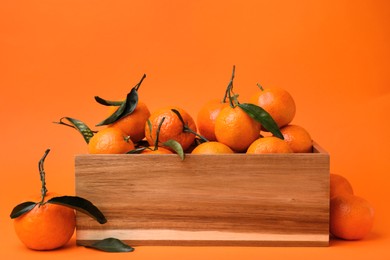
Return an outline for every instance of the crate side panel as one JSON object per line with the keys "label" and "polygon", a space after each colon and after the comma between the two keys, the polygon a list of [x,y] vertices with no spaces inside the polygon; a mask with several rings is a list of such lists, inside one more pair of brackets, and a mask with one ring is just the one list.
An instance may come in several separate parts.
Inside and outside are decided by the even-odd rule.
{"label": "crate side panel", "polygon": [[114,155],[82,156],[76,158],[76,193],[93,201],[105,214],[109,222],[104,225],[96,224],[93,220],[79,214],[77,218],[77,227],[79,231],[92,230],[122,230],[126,232],[148,230],[174,230],[182,232],[219,232],[228,236],[232,234],[268,234],[291,235],[301,234],[328,235],[328,191],[329,159],[327,155],[320,154],[300,155],[245,156],[235,155],[201,156],[189,155],[183,163],[175,156]]}

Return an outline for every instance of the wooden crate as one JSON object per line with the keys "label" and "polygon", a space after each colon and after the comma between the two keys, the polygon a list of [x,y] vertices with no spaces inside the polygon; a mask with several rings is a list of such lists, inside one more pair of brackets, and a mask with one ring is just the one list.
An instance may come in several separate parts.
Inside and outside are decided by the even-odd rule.
{"label": "wooden crate", "polygon": [[102,210],[108,220],[107,224],[101,225],[84,214],[77,214],[77,243],[83,245],[109,237],[114,237],[127,242],[131,245],[178,245],[199,246],[203,245],[240,246],[328,246],[329,240],[329,154],[315,144],[313,153],[301,154],[275,154],[255,155],[237,154],[215,155],[187,155],[183,162],[177,155],[77,155],[75,159],[76,195],[89,199]]}

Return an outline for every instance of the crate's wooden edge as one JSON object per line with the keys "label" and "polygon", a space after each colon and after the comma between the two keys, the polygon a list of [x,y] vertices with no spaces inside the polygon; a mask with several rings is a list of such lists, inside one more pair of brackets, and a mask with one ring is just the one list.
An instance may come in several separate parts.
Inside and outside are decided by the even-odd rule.
{"label": "crate's wooden edge", "polygon": [[[256,154],[237,153],[231,154],[186,154],[186,156],[196,157],[211,156],[225,157],[244,156],[269,156],[284,157],[289,156],[287,157],[302,156],[320,156],[324,155],[325,156],[329,156],[329,153],[321,146],[317,143],[318,142],[313,141],[313,152],[311,153],[297,153],[283,154],[279,153],[271,154],[260,154],[262,155]],[[146,155],[142,154],[90,154],[75,154],[75,159],[87,157],[97,156],[98,157],[107,157],[107,156],[111,157],[116,158],[119,156],[127,157],[132,156],[140,157],[147,156],[163,157],[167,157],[178,156],[175,154],[150,154]]]}
{"label": "crate's wooden edge", "polygon": [[[216,247],[329,247],[329,241],[188,241],[166,240],[120,240],[123,242],[133,247],[144,246],[170,246],[203,247],[207,247],[211,246]],[[76,244],[79,246],[89,246],[99,241],[100,240],[76,240]]]}
{"label": "crate's wooden edge", "polygon": [[322,146],[317,143],[318,142],[313,141],[313,153],[317,153],[324,154],[328,155],[329,154]]}
{"label": "crate's wooden edge", "polygon": [[329,246],[329,237],[328,233],[320,234],[284,234],[262,233],[243,233],[229,232],[207,231],[189,231],[167,230],[149,230],[86,230],[76,231],[76,242],[80,245],[86,245],[108,237],[114,237],[122,240],[136,246],[157,246],[161,245],[182,246]]}

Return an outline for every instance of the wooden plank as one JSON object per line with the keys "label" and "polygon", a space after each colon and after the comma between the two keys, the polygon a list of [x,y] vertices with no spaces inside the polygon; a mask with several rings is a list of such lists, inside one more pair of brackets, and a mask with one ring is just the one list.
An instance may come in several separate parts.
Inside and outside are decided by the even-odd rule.
{"label": "wooden plank", "polygon": [[112,236],[127,241],[133,245],[240,245],[253,246],[262,245],[285,246],[297,245],[301,246],[327,246],[329,239],[329,155],[316,145],[312,154],[278,154],[256,155],[237,154],[215,155],[187,155],[183,162],[177,155],[79,155],[75,157],[76,194],[90,200],[100,208],[108,219],[108,223],[101,225],[83,214],[77,214],[77,243],[82,244]]}

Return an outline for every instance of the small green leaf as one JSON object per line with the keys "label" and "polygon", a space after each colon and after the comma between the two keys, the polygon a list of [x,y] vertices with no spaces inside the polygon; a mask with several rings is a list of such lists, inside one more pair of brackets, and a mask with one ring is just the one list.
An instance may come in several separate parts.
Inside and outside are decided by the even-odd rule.
{"label": "small green leaf", "polygon": [[120,106],[125,102],[123,101],[112,101],[104,99],[98,96],[96,96],[94,97],[97,102],[102,105],[107,106]]}
{"label": "small green leaf", "polygon": [[101,224],[103,224],[107,222],[106,218],[105,217],[101,211],[94,205],[89,201],[83,198],[75,196],[62,196],[60,197],[54,197],[47,201],[46,203],[57,204],[69,207],[82,212],[88,215],[96,220]]}
{"label": "small green leaf", "polygon": [[111,124],[124,117],[132,113],[135,109],[138,103],[138,95],[137,91],[134,87],[127,95],[126,99],[125,100],[114,113],[104,120],[95,126],[99,126]]}
{"label": "small green leaf", "polygon": [[[88,144],[90,139],[94,136],[94,132],[83,122],[79,120],[73,118],[67,117],[62,117],[59,122],[53,122],[55,123],[67,126],[74,128],[79,131],[82,135],[87,144]],[[70,122],[72,124],[67,124],[62,120],[66,120]]]}
{"label": "small green leaf", "polygon": [[162,145],[169,147],[175,151],[180,157],[183,161],[185,157],[185,154],[182,147],[180,143],[175,140],[171,139],[167,141],[162,143]]}
{"label": "small green leaf", "polygon": [[238,104],[238,106],[242,109],[251,117],[260,123],[265,129],[269,131],[275,136],[283,140],[284,138],[278,126],[274,120],[269,113],[262,108],[256,105],[247,103],[242,103],[244,104]]}
{"label": "small green leaf", "polygon": [[134,248],[124,243],[120,240],[115,238],[107,238],[102,240],[101,240],[94,243],[85,247],[90,248],[91,248],[99,250],[106,252],[133,252]]}
{"label": "small green leaf", "polygon": [[33,202],[24,202],[14,207],[10,215],[11,219],[17,218],[18,217],[28,212],[34,208],[37,203]]}

